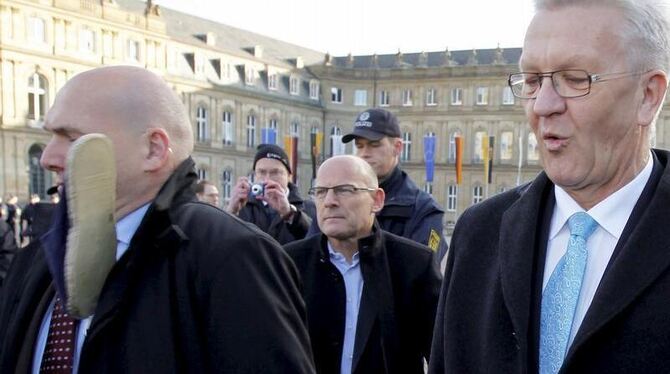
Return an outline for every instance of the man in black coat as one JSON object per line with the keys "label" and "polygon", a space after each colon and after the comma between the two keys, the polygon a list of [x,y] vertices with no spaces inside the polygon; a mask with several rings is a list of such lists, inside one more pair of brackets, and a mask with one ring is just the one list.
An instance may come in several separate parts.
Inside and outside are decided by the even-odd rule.
{"label": "man in black coat", "polygon": [[316,185],[311,191],[317,205],[317,218],[323,233],[284,246],[296,264],[303,279],[303,294],[307,305],[309,330],[317,372],[322,374],[339,373],[424,373],[424,359],[428,360],[440,279],[439,272],[428,247],[381,230],[375,219],[375,213],[382,209],[384,202],[384,191],[378,187],[376,176],[371,166],[357,156],[338,156],[325,161],[318,171]]}
{"label": "man in black coat", "polygon": [[17,250],[17,246],[14,237],[14,233],[4,219],[3,213],[3,209],[0,209],[0,290],[1,288],[8,269]]}
{"label": "man in black coat", "polygon": [[296,185],[290,182],[292,173],[288,157],[282,148],[273,144],[260,144],[254,158],[253,169],[255,176],[255,180],[252,184],[247,177],[240,177],[233,189],[231,199],[226,210],[231,214],[238,215],[241,219],[254,224],[274,238],[282,245],[305,237],[312,223],[314,208],[311,201],[302,199]]}
{"label": "man in black coat", "polygon": [[666,95],[670,65],[670,21],[664,5],[647,0],[613,1],[581,1],[536,0],[537,12],[526,33],[519,73],[511,74],[508,82],[513,94],[521,99],[538,146],[544,170],[532,183],[494,197],[470,208],[459,218],[453,234],[438,310],[429,373],[669,373],[670,369],[670,233],[664,229],[670,205],[670,153],[651,149],[655,121]]}
{"label": "man in black coat", "polygon": [[[398,119],[394,114],[384,109],[374,108],[360,113],[355,120],[353,131],[342,138],[344,143],[354,142],[355,153],[371,165],[385,194],[384,208],[377,214],[377,221],[384,230],[426,245],[434,251],[436,260],[441,260],[449,247],[443,237],[443,224],[444,210],[433,197],[418,187],[400,166],[400,155],[402,148],[402,136]],[[308,235],[319,232],[319,227],[313,222]]]}
{"label": "man in black coat", "polygon": [[[44,151],[41,164],[56,173],[61,184],[65,173],[65,158],[73,140],[87,133],[104,133],[114,145],[117,172],[116,201],[116,262],[107,276],[92,316],[74,323],[77,329],[66,350],[75,353],[66,369],[70,373],[310,373],[314,371],[305,320],[305,309],[298,287],[299,277],[290,259],[274,240],[256,228],[210,205],[196,201],[194,164],[189,155],[193,147],[192,130],[183,105],[162,79],[144,69],[132,67],[105,67],[82,73],[69,80],[57,96],[45,122],[45,127],[53,136]],[[66,320],[58,301],[69,296],[55,291],[54,280],[61,276],[47,266],[45,250],[38,239],[17,255],[0,296],[0,373],[31,373],[53,363],[45,362],[45,357],[53,354],[50,344],[54,320]]]}

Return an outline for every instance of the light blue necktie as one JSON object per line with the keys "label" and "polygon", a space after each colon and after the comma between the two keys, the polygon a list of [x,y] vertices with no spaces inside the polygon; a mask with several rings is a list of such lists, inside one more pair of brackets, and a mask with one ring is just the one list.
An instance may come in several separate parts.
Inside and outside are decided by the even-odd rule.
{"label": "light blue necktie", "polygon": [[597,222],[590,216],[582,211],[572,215],[568,220],[568,224],[571,234],[565,254],[560,260],[550,277],[543,294],[541,307],[540,346],[540,374],[557,373],[561,367],[566,353],[575,311],[585,271],[588,253],[586,243],[589,237],[598,226]]}

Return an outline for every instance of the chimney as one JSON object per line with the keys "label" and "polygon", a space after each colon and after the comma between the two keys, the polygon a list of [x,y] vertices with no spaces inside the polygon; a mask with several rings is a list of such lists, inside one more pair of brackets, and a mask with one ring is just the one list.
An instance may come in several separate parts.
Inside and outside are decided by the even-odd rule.
{"label": "chimney", "polygon": [[212,32],[207,32],[205,36],[205,43],[209,46],[215,46],[216,44],[216,35]]}

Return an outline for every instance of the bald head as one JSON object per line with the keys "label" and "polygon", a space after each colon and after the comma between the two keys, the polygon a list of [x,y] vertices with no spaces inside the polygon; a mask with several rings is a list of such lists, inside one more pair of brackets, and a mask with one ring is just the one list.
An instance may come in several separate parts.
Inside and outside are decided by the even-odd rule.
{"label": "bald head", "polygon": [[163,128],[170,138],[170,146],[177,162],[186,159],[193,149],[193,140],[192,129],[184,106],[176,95],[161,78],[146,69],[128,66],[111,66],[94,69],[78,74],[69,81],[58,94],[54,106],[60,101],[76,100],[80,105],[93,112],[99,118],[108,118],[113,120],[115,126],[123,126],[124,130],[139,134],[150,128]]}
{"label": "bald head", "polygon": [[161,78],[144,69],[125,66],[96,68],[71,78],[59,92],[45,119],[44,129],[52,133],[52,138],[42,154],[41,165],[57,174],[57,183],[62,183],[67,166],[67,155],[73,141],[86,134],[101,133],[108,137],[113,143],[117,175],[117,219],[155,198],[157,193],[179,164],[189,156],[193,147],[192,130],[182,103]]}
{"label": "bald head", "polygon": [[332,174],[332,170],[343,170],[347,173],[343,173],[349,177],[342,179],[342,184],[348,183],[352,180],[355,179],[367,187],[378,188],[378,178],[373,168],[363,159],[352,155],[342,155],[329,158],[321,165],[317,173],[317,181],[320,175]]}
{"label": "bald head", "polygon": [[357,240],[370,234],[374,224],[375,214],[383,208],[385,195],[383,190],[379,188],[376,174],[372,167],[364,160],[354,156],[347,155],[333,157],[325,161],[319,169],[316,181],[316,188],[327,192],[315,195],[315,203],[317,210],[317,219],[320,230],[328,237],[329,242],[334,249],[344,254],[349,259],[357,249]]}

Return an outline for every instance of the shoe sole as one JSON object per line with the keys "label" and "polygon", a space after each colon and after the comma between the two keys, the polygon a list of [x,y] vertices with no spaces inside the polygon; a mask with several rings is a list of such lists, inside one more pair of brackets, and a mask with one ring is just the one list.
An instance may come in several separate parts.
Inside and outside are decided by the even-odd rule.
{"label": "shoe sole", "polygon": [[68,313],[74,318],[85,318],[93,314],[97,305],[97,301],[108,274],[116,261],[116,249],[117,245],[114,216],[116,199],[116,172],[113,145],[107,137],[101,134],[87,134],[76,140],[72,145],[67,155],[66,184],[68,212],[71,226],[68,232],[64,271]]}

